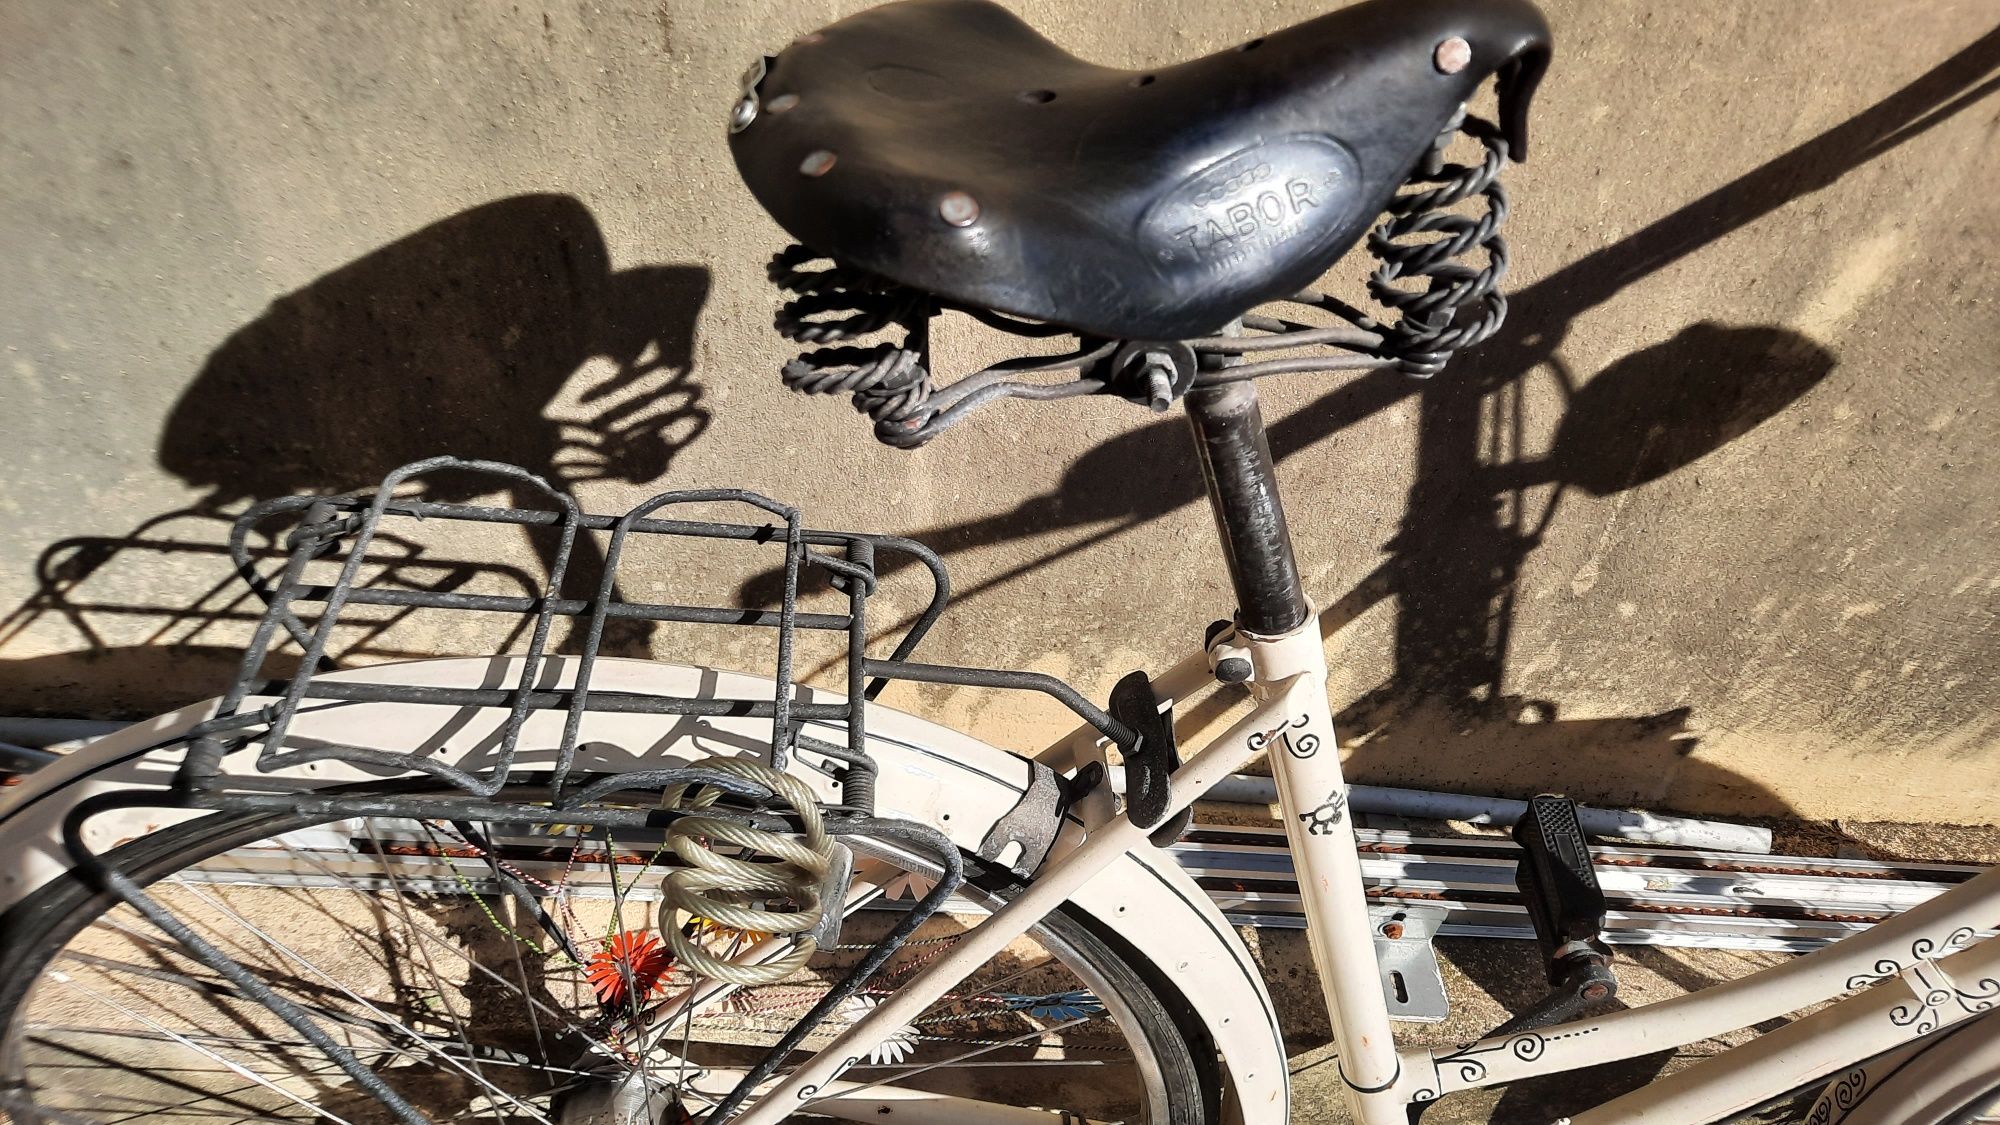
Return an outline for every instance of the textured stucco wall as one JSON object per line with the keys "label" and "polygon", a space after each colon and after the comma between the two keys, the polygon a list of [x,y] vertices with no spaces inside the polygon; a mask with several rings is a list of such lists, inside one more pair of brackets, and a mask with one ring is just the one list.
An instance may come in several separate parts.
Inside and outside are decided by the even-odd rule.
{"label": "textured stucco wall", "polygon": [[[1182,426],[1115,402],[1001,407],[916,455],[880,448],[846,407],[782,392],[762,263],[781,238],[735,181],[721,129],[739,72],[755,54],[852,10],[842,3],[76,3],[24,0],[0,15],[0,344],[0,449],[0,713],[135,714],[216,690],[243,626],[219,553],[224,512],[280,491],[358,487],[393,465],[440,449],[561,469],[591,506],[615,510],[663,486],[736,483],[800,503],[817,523],[914,534],[945,549],[963,595],[929,657],[1056,672],[1099,698],[1122,671],[1172,662],[1228,605]],[[1268,384],[1266,403],[1310,588],[1333,612],[1337,699],[1359,778],[1514,793],[1559,786],[1595,798],[1698,810],[1989,821],[2000,789],[2000,383],[1994,376],[2000,35],[1991,1],[1556,2],[1557,62],[1537,106],[1535,160],[1512,173],[1515,313],[1504,337],[1427,387],[1390,376]],[[1178,60],[1317,13],[1317,5],[1022,1],[1016,9],[1080,55],[1132,67]],[[1029,751],[1059,730],[1061,715],[1037,701],[900,686],[887,699]],[[355,644],[361,659],[485,644],[473,631],[407,622]],[[513,534],[424,548],[442,582],[452,559],[536,558]],[[654,635],[657,651],[739,664],[754,654],[708,635]],[[647,558],[627,585],[657,595],[705,569]],[[949,332],[962,363],[982,344]],[[607,411],[629,429],[604,442]]]}

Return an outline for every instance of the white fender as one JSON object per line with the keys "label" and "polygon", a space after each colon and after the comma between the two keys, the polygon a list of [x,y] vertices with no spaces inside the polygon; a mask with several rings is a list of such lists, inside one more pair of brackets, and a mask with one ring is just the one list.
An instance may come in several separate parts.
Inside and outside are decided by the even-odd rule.
{"label": "white fender", "polygon": [[[1250,1123],[1283,1122],[1288,1118],[1286,1058],[1272,1004],[1253,958],[1210,899],[1166,854],[1150,848],[1123,856],[1070,900],[1154,964],[1188,1001],[1223,1056],[1230,1116]],[[213,700],[122,729],[40,769],[8,793],[0,808],[0,914],[68,868],[60,827],[70,807],[96,792],[166,787],[182,755],[177,747],[158,749],[214,712]],[[1030,762],[950,729],[877,704],[865,710],[870,749],[878,764],[877,813],[917,821],[939,830],[968,852],[976,852],[993,823],[1014,807],[1030,781]],[[311,739],[428,755],[470,769],[491,756],[504,711],[391,703],[318,703],[295,716],[289,746]],[[614,772],[660,767],[714,755],[767,753],[770,720],[633,715],[592,711],[583,716],[577,759],[579,771]],[[770,700],[773,691],[767,678],[686,666],[601,657],[593,669],[592,692]],[[510,687],[520,667],[518,657],[432,660],[321,674],[317,679],[486,688]],[[139,808],[97,815],[86,825],[85,840],[99,852],[199,813]],[[525,723],[516,768],[547,769],[565,717],[560,711],[539,711]],[[313,788],[366,780],[368,772],[328,760],[261,776]],[[546,687],[567,686],[575,660],[550,657],[539,680]],[[225,758],[226,774],[255,776],[254,746]],[[831,800],[834,782],[803,766],[794,771]],[[802,687],[802,700],[838,701],[839,695]],[[845,732],[827,728],[818,736],[841,743]],[[1073,838],[1082,828],[1072,819],[1064,831]]]}

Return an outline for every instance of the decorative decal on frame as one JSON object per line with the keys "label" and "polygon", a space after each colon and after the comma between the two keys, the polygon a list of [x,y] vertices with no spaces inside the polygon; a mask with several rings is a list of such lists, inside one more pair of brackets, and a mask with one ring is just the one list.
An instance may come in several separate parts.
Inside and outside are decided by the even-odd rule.
{"label": "decorative decal on frame", "polygon": [[1298,819],[1306,826],[1309,833],[1315,835],[1329,835],[1343,820],[1347,802],[1347,795],[1344,789],[1335,791],[1321,804],[1305,812],[1298,814]]}
{"label": "decorative decal on frame", "polygon": [[1295,730],[1302,730],[1309,725],[1309,716],[1302,714],[1271,731],[1253,733],[1246,740],[1247,748],[1254,752],[1264,750],[1273,738],[1282,739],[1292,757],[1303,759],[1312,757],[1319,748],[1321,740],[1317,735],[1309,732],[1294,736],[1288,732]]}

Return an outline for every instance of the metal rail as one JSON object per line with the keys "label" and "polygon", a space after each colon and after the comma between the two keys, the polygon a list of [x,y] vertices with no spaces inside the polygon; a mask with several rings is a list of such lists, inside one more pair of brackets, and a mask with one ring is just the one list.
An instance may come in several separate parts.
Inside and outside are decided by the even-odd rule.
{"label": "metal rail", "polygon": [[[1757,854],[1609,847],[1593,850],[1601,883],[1612,905],[1604,938],[1610,943],[1806,952],[1858,932],[1935,897],[1984,870],[1972,865],[1769,856]],[[1515,844],[1503,838],[1422,837],[1402,832],[1360,830],[1364,878],[1380,913],[1418,905],[1444,908],[1441,936],[1531,939],[1533,932],[1513,881]],[[1169,851],[1234,923],[1258,927],[1299,928],[1305,924],[1282,835],[1277,829],[1199,826]],[[346,857],[320,850],[306,866],[273,849],[243,848],[217,857],[185,875],[197,881],[282,887],[390,887],[373,852]],[[413,835],[394,857],[401,886],[439,894],[504,893],[490,882],[492,869],[476,849],[442,849]],[[491,840],[513,867],[552,884],[562,876],[569,851],[552,851],[546,838],[523,832]],[[569,870],[569,892],[585,898],[612,896],[614,890],[600,867],[587,865]],[[630,829],[619,833],[619,852],[636,862],[653,849],[648,832]],[[654,891],[626,885],[623,895],[645,899]]]}

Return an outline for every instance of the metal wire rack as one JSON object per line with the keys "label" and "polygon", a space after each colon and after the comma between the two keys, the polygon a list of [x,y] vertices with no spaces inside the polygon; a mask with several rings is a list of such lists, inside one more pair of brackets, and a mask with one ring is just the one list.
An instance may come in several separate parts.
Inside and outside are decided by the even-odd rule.
{"label": "metal wire rack", "polygon": [[[230,545],[239,573],[267,605],[216,713],[193,731],[176,783],[190,806],[225,809],[310,811],[330,815],[491,815],[497,796],[528,774],[519,766],[524,729],[535,712],[560,711],[564,725],[552,754],[537,753],[535,800],[504,803],[510,818],[615,824],[634,812],[599,805],[614,792],[683,783],[685,770],[646,770],[576,782],[578,733],[587,712],[769,719],[769,765],[782,770],[801,749],[840,781],[844,805],[859,815],[872,814],[875,766],[867,751],[866,706],[892,679],[1043,692],[1061,701],[1120,747],[1133,747],[1138,735],[1064,683],[1042,674],[914,663],[908,658],[944,611],[951,585],[936,553],[907,538],[806,528],[797,510],[754,493],[732,489],[664,491],[617,517],[582,513],[572,499],[520,467],[439,456],[396,469],[375,490],[334,497],[288,497],[260,504],[238,520]],[[366,607],[514,616],[526,623],[526,640],[505,683],[484,688],[328,678],[334,634]],[[761,699],[642,695],[599,688],[594,674],[613,623],[731,627],[760,631],[776,642],[770,695]],[[433,541],[469,525],[516,525],[554,536],[545,582],[515,593],[399,588],[369,580],[368,548],[379,536],[420,521]],[[291,737],[300,710],[327,701],[407,704],[445,709],[490,708],[505,712],[494,743],[474,767],[420,753]],[[710,557],[745,548],[783,577],[776,608],[634,599],[619,580],[621,565],[668,541],[699,545],[705,570]],[[929,575],[925,604],[882,659],[869,656],[868,600],[878,589],[877,560],[902,554]],[[272,772],[327,760],[364,768],[384,783],[331,792],[273,792],[264,779]],[[845,696],[802,695],[795,668],[801,631],[835,635]],[[487,506],[427,499],[423,484],[448,474],[456,491],[503,491],[545,501],[532,507]],[[606,536],[588,596],[574,596],[567,583],[585,535]],[[820,571],[845,604],[842,613],[801,609],[800,579]],[[250,540],[289,520],[280,567],[254,558]],[[562,674],[555,676],[551,645],[559,617],[576,620]],[[419,807],[406,796],[412,779],[448,785],[452,796],[425,795]],[[677,515],[738,508],[749,516],[739,523]],[[297,672],[274,678],[269,670],[291,658],[296,645]],[[234,755],[254,743],[254,771],[245,772]],[[807,733],[807,727],[845,731],[839,742]]]}

